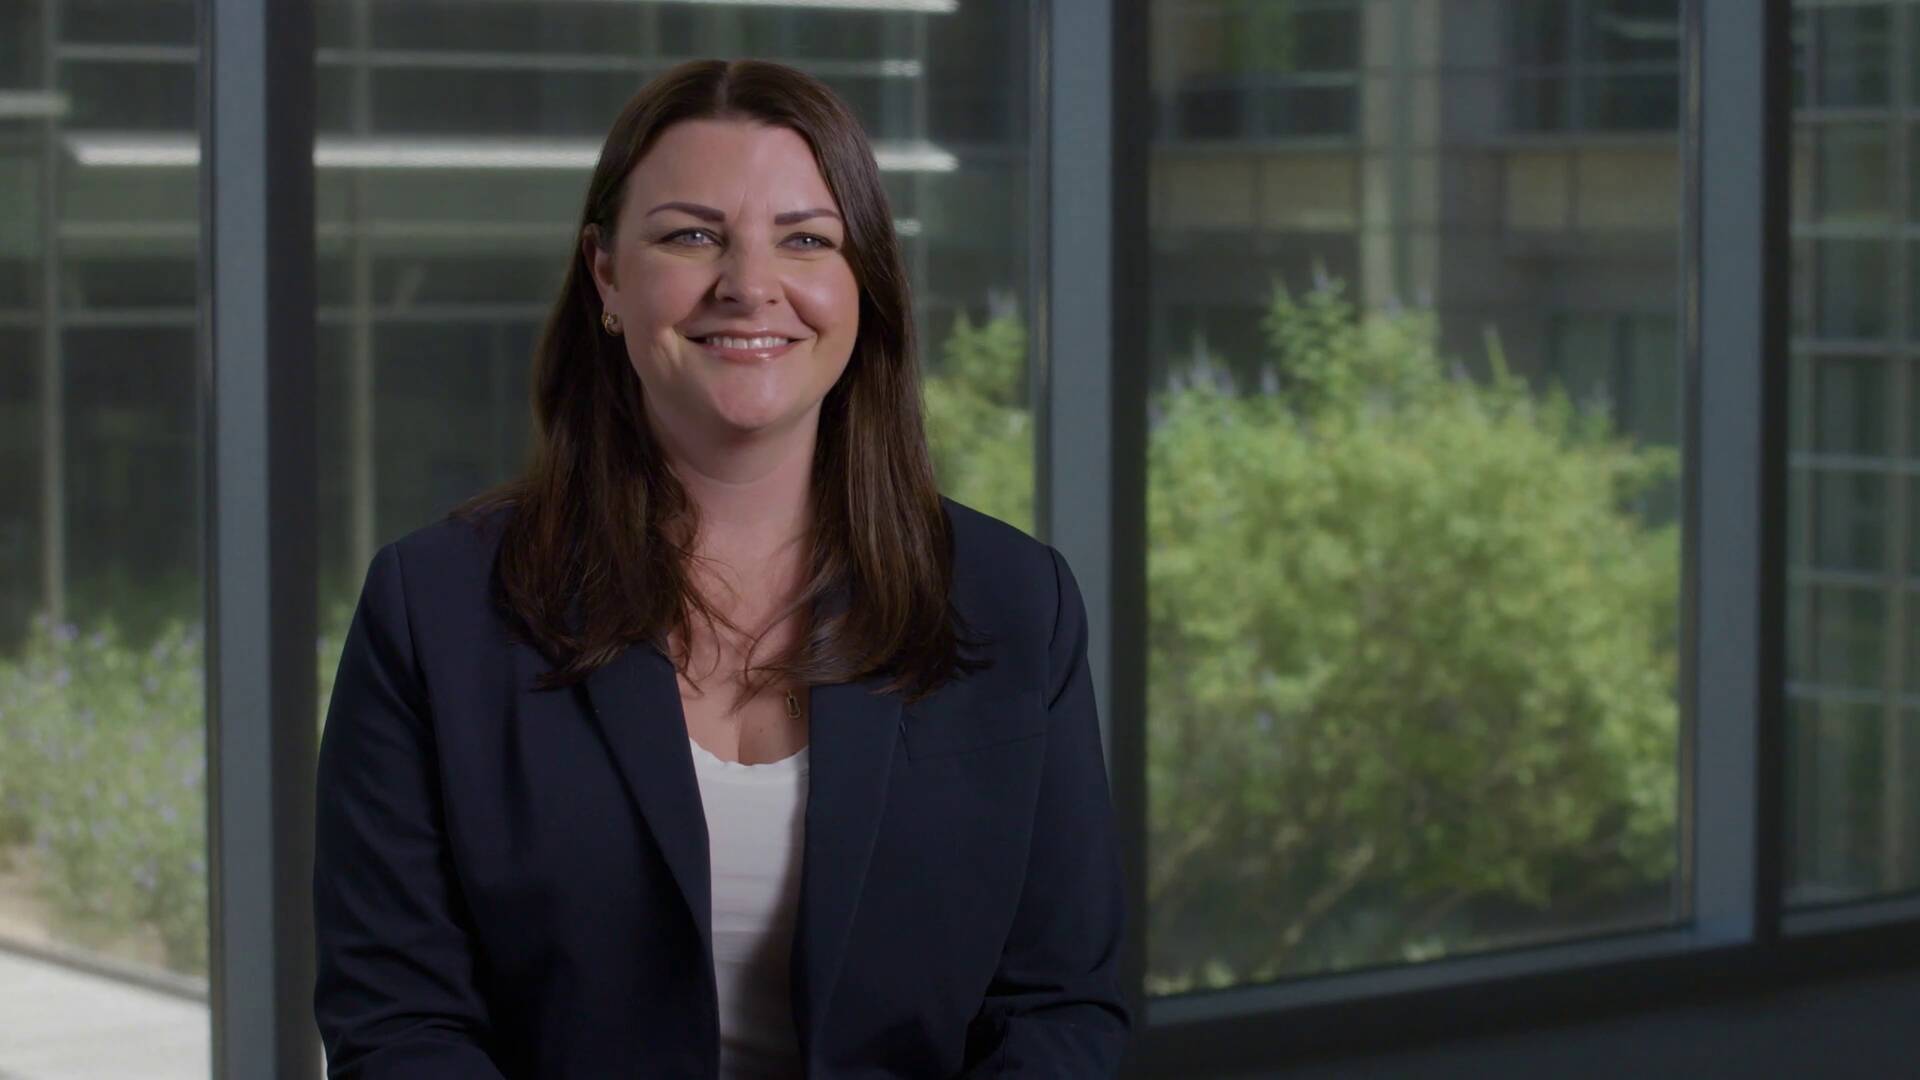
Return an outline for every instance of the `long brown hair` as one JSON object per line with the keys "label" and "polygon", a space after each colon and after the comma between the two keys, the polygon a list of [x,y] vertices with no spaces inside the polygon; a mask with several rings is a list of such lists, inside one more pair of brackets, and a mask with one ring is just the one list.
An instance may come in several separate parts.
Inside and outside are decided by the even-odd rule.
{"label": "long brown hair", "polygon": [[878,167],[858,120],[823,83],[797,70],[768,62],[707,60],[676,65],[630,99],[608,133],[591,179],[569,268],[535,353],[533,378],[534,446],[522,475],[463,503],[449,515],[471,520],[509,506],[495,571],[497,597],[555,668],[539,677],[543,689],[574,684],[636,642],[650,642],[665,651],[671,633],[683,644],[674,662],[685,670],[694,618],[735,627],[700,594],[690,574],[698,514],[646,423],[642,388],[621,340],[600,331],[601,306],[580,239],[589,226],[614,235],[628,175],[666,128],[691,119],[741,118],[788,128],[805,138],[845,220],[845,253],[859,290],[859,333],[846,369],[822,403],[812,474],[812,532],[805,584],[773,621],[798,613],[808,621],[794,644],[743,672],[743,697],[777,680],[828,684],[883,673],[888,689],[922,697],[970,662],[960,655],[966,632],[949,605],[953,546],[925,438],[909,289]]}

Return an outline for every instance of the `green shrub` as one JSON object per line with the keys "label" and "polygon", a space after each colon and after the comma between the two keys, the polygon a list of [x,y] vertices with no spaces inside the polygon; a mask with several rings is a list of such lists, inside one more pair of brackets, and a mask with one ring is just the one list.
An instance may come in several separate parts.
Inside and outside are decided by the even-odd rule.
{"label": "green shrub", "polygon": [[[1262,385],[1244,392],[1204,363],[1152,396],[1149,449],[1149,974],[1156,993],[1421,957],[1498,942],[1519,926],[1608,918],[1639,901],[1656,908],[1676,864],[1678,531],[1646,523],[1631,507],[1676,474],[1673,452],[1629,445],[1557,394],[1531,395],[1490,347],[1491,379],[1467,380],[1436,352],[1437,322],[1421,312],[1360,315],[1332,282],[1298,300],[1278,293],[1265,323],[1270,349]],[[1021,511],[1028,433],[1006,391],[1024,347],[1017,326],[957,326],[964,361],[929,382],[930,413],[943,486],[960,501]]]}
{"label": "green shrub", "polygon": [[964,314],[957,318],[942,348],[941,359],[923,385],[929,439],[941,488],[951,498],[1028,531],[1033,531],[1033,430],[1031,414],[1023,405],[1026,369],[1026,333],[1018,319],[1001,317],[976,326]]}
{"label": "green shrub", "polygon": [[205,973],[207,955],[202,646],[198,629],[175,622],[144,647],[128,647],[112,622],[86,633],[41,618],[17,659],[0,665],[0,797],[16,834],[24,830],[47,870],[42,882],[64,935],[87,944],[113,939],[140,925],[154,928],[165,948],[167,965],[180,972]]}
{"label": "green shrub", "polygon": [[[207,886],[205,785],[204,656],[200,625],[174,619],[143,643],[129,642],[110,620],[91,632],[37,618],[19,656],[0,662],[0,846],[32,845],[45,871],[41,884],[63,937],[96,947],[146,927],[161,941],[169,969],[203,975],[207,966]],[[318,645],[319,719],[323,719],[351,607],[334,605]]]}

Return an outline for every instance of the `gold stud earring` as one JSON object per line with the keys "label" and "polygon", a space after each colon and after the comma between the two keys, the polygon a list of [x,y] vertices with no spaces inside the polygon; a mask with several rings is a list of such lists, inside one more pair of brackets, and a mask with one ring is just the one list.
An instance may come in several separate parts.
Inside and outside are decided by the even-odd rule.
{"label": "gold stud earring", "polygon": [[608,311],[603,311],[601,322],[606,332],[610,335],[615,336],[619,336],[620,332],[619,327],[614,315]]}

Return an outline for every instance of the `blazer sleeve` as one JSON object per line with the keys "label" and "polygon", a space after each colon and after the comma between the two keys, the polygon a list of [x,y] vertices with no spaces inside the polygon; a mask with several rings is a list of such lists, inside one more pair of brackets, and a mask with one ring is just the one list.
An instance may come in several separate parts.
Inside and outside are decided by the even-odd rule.
{"label": "blazer sleeve", "polygon": [[960,1080],[990,1077],[1109,1077],[1117,1074],[1132,1023],[1120,984],[1120,956],[1126,927],[1125,892],[1087,654],[1087,616],[1075,579],[1061,556],[1049,547],[1058,590],[1058,609],[1049,649],[1050,715],[1042,776],[1024,884],[1010,933],[981,1009],[969,1028],[967,1066]]}
{"label": "blazer sleeve", "polygon": [[330,1077],[342,1079],[497,1080],[502,1076],[486,1049],[490,1034],[486,1005],[474,984],[474,954],[446,844],[429,704],[414,654],[399,551],[389,543],[373,559],[344,646],[319,750],[313,892],[316,935],[315,1015],[326,1051]]}

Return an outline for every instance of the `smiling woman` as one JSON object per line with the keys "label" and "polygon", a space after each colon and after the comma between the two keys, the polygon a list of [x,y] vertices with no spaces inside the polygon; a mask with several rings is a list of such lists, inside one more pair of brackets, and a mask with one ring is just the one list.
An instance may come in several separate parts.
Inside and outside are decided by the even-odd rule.
{"label": "smiling woman", "polygon": [[693,445],[707,431],[729,440],[773,427],[817,427],[819,405],[846,367],[859,329],[858,288],[844,252],[845,227],[806,140],[793,130],[743,118],[684,122],[664,132],[628,177],[620,218],[631,223],[615,234],[589,224],[583,243],[610,331],[624,331],[630,358],[644,390],[648,423],[676,457],[706,458],[725,449]]}
{"label": "smiling woman", "polygon": [[[504,592],[556,666],[550,685],[576,682],[629,640],[669,642],[682,669],[719,661],[722,649],[699,657],[695,620],[772,651],[738,686],[744,702],[778,679],[807,685],[891,666],[895,688],[925,694],[958,662],[958,636],[944,608],[951,575],[947,533],[922,424],[908,285],[877,164],[857,120],[822,83],[788,67],[752,61],[683,64],[636,95],[611,128],[589,188],[576,256],[537,353],[535,408],[544,443],[526,475],[463,506],[467,518],[515,504],[500,555]],[[726,552],[727,540],[711,528],[701,545],[700,517],[769,502],[786,506],[787,523]],[[784,580],[702,580],[714,563],[675,557],[684,550],[737,562],[785,562]],[[858,580],[872,598],[808,636],[799,632],[809,612]],[[743,632],[711,594],[744,591],[763,634]],[[626,472],[618,490],[597,490],[609,469]],[[816,465],[836,482],[813,484]]]}
{"label": "smiling woman", "polygon": [[535,452],[523,475],[375,555],[344,648],[321,746],[316,850],[317,1016],[335,1076],[1112,1076],[1132,1023],[1119,983],[1126,904],[1088,660],[1086,610],[1060,554],[1009,525],[940,497],[924,430],[907,282],[875,156],[848,108],[814,78],[769,62],[682,64],[643,89],[613,123],[589,186],[570,267],[534,357]]}

